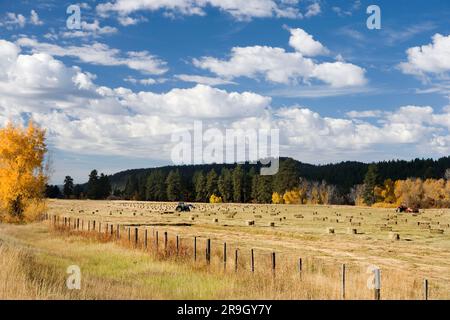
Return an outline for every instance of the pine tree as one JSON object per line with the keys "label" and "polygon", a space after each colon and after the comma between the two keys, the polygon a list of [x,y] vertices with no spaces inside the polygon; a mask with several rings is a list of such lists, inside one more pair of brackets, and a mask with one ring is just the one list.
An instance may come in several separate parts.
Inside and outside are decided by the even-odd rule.
{"label": "pine tree", "polygon": [[137,196],[138,198],[139,187],[138,180],[136,176],[134,174],[130,176],[129,177],[126,183],[124,191],[124,197],[128,200],[136,200]]}
{"label": "pine tree", "polygon": [[101,174],[98,180],[98,185],[97,190],[96,199],[106,199],[111,193],[111,187],[108,176],[101,173]]}
{"label": "pine tree", "polygon": [[298,187],[299,180],[299,176],[296,165],[295,161],[291,159],[286,159],[280,163],[279,172],[275,175],[274,186],[275,191],[281,194],[287,191],[293,190],[294,188]]}
{"label": "pine tree", "polygon": [[73,193],[75,198],[77,199],[81,199],[85,197],[85,189],[82,185],[76,184],[74,187]]}
{"label": "pine tree", "polygon": [[219,177],[218,182],[218,189],[224,202],[228,202],[232,201],[233,197],[233,184],[231,172],[227,168],[223,168]]}
{"label": "pine tree", "polygon": [[46,185],[45,195],[47,198],[54,199],[61,198],[62,196],[61,192],[58,186],[54,185]]}
{"label": "pine tree", "polygon": [[251,201],[252,188],[252,184],[253,178],[254,177],[256,173],[254,167],[252,167],[247,172],[244,168],[243,185],[243,202],[246,203]]}
{"label": "pine tree", "polygon": [[147,180],[145,176],[144,175],[140,175],[138,179],[138,200],[143,201],[147,200],[146,199],[146,184]]}
{"label": "pine tree", "polygon": [[243,198],[244,178],[244,172],[241,165],[239,164],[238,164],[233,171],[232,180],[233,178],[233,201],[237,203],[239,203],[243,202]]}
{"label": "pine tree", "polygon": [[257,174],[255,174],[252,179],[252,188],[251,197],[253,201],[254,202],[258,202],[259,204],[258,195],[258,190],[259,180],[260,176]]}
{"label": "pine tree", "polygon": [[92,170],[89,176],[89,179],[87,185],[87,189],[86,191],[88,199],[104,199],[108,197],[111,193],[111,187],[108,176],[102,173],[99,177],[97,170]]}
{"label": "pine tree", "polygon": [[207,175],[206,180],[206,186],[207,196],[208,200],[214,193],[214,195],[218,195],[219,191],[218,190],[218,178],[217,174],[213,168]]}
{"label": "pine tree", "polygon": [[200,202],[206,202],[207,200],[206,179],[203,173],[203,171],[197,171],[194,175],[193,179],[193,183],[195,191],[195,201]]}
{"label": "pine tree", "polygon": [[254,176],[259,178],[257,179],[258,183],[256,187],[257,189],[257,202],[260,203],[270,203],[272,199],[272,177],[270,176],[260,176],[256,175]]}
{"label": "pine tree", "polygon": [[182,191],[182,184],[181,177],[179,171],[180,170],[174,170],[170,171],[168,176],[166,180],[167,190],[167,199],[170,201],[176,201],[183,200],[182,197],[183,196]]}
{"label": "pine tree", "polygon": [[165,201],[167,198],[167,190],[164,173],[160,170],[155,170],[150,173],[147,179],[146,188],[146,196],[147,200],[156,201]]}
{"label": "pine tree", "polygon": [[96,199],[98,192],[98,179],[99,179],[97,170],[93,169],[89,175],[89,179],[87,185],[87,195],[88,199]]}
{"label": "pine tree", "polygon": [[63,193],[65,197],[65,198],[69,199],[72,195],[73,197],[74,189],[74,181],[72,177],[68,176],[66,176],[64,182]]}
{"label": "pine tree", "polygon": [[379,180],[378,172],[378,168],[376,164],[373,164],[369,165],[368,170],[364,179],[364,191],[363,195],[364,203],[370,206],[374,204],[376,201],[375,188],[378,184],[378,178]]}

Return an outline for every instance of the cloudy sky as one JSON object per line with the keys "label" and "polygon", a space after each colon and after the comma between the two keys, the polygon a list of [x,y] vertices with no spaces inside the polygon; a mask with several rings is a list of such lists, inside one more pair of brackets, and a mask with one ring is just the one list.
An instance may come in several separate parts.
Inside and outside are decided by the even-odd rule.
{"label": "cloudy sky", "polygon": [[[201,120],[206,128],[280,128],[281,155],[312,163],[326,163],[347,160],[366,161],[448,156],[450,152],[450,3],[437,0],[358,1],[304,0],[117,0],[72,2],[54,1],[0,1],[0,126],[10,120],[23,122],[33,119],[47,129],[49,147],[54,169],[52,183],[61,183],[64,176],[70,174],[79,182],[84,182],[91,168],[110,173],[125,169],[170,164],[171,133],[182,128],[192,128],[194,120]],[[381,7],[381,30],[369,30],[366,25],[368,6],[375,3]],[[81,14],[80,29],[69,29],[67,7],[78,4]]]}

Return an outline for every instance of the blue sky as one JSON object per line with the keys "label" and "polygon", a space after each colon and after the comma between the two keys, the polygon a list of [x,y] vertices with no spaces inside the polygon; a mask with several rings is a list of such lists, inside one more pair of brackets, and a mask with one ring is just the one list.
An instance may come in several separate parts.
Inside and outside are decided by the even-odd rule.
{"label": "blue sky", "polygon": [[[191,126],[194,120],[202,120],[206,127],[227,128],[241,127],[246,128],[275,127],[280,129],[281,154],[312,163],[325,163],[346,160],[372,161],[385,159],[447,156],[450,152],[450,6],[448,1],[423,1],[235,0],[225,1],[112,0],[83,2],[45,1],[0,2],[0,85],[0,124],[32,118],[48,130],[49,147],[54,169],[52,182],[59,184],[68,173],[83,182],[92,168],[111,174],[122,169],[170,164],[171,131]],[[369,30],[366,25],[368,5],[377,4],[381,10],[381,30]],[[78,4],[81,11],[81,29],[69,30],[66,25],[68,5]]]}

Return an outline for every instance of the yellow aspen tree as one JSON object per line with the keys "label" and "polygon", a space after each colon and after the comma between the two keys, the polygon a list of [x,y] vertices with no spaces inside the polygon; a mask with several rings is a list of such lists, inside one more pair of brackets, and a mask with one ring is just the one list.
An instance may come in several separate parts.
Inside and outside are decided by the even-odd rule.
{"label": "yellow aspen tree", "polygon": [[444,193],[444,206],[446,207],[450,207],[450,180],[447,180],[446,183]]}
{"label": "yellow aspen tree", "polygon": [[395,182],[390,179],[386,179],[388,180],[385,180],[383,186],[377,186],[374,188],[374,192],[376,199],[376,200],[379,205],[379,206],[383,206],[383,204],[392,205],[396,203],[397,199],[395,193]]}
{"label": "yellow aspen tree", "polygon": [[224,202],[222,201],[222,197],[218,196],[217,196],[214,194],[212,194],[210,198],[210,203],[220,203]]}
{"label": "yellow aspen tree", "polygon": [[275,204],[279,204],[283,203],[283,198],[279,193],[275,192],[272,195],[272,203]]}
{"label": "yellow aspen tree", "polygon": [[319,187],[318,189],[319,195],[319,203],[317,204],[329,204],[330,200],[329,189],[325,182],[322,182]]}
{"label": "yellow aspen tree", "polygon": [[318,183],[313,183],[312,189],[311,190],[310,203],[313,204],[321,204],[321,201],[319,187]]}
{"label": "yellow aspen tree", "polygon": [[44,171],[44,158],[47,150],[45,142],[45,130],[40,129],[30,121],[28,127],[16,126],[10,123],[0,130],[0,204],[4,216],[11,221],[20,221],[24,220],[24,211],[33,201],[42,199],[44,194],[47,177]]}
{"label": "yellow aspen tree", "polygon": [[284,203],[287,204],[300,204],[300,195],[298,190],[293,190],[286,192],[283,196]]}

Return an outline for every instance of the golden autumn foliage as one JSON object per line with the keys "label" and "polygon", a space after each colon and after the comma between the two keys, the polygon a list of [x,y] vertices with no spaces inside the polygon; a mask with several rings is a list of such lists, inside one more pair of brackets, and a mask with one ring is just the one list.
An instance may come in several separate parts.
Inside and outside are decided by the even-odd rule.
{"label": "golden autumn foliage", "polygon": [[300,204],[300,194],[299,190],[290,190],[292,191],[287,191],[283,196],[284,203],[287,204]]}
{"label": "golden autumn foliage", "polygon": [[26,128],[9,124],[0,130],[0,202],[1,210],[0,212],[2,220],[15,222],[33,220],[38,212],[42,210],[42,200],[45,189],[47,178],[44,172],[44,158],[47,150],[45,142],[45,131],[36,127],[31,121]]}
{"label": "golden autumn foliage", "polygon": [[224,202],[222,201],[222,197],[218,196],[217,196],[214,194],[212,194],[210,198],[210,203],[220,203]]}
{"label": "golden autumn foliage", "polygon": [[275,192],[272,195],[272,203],[275,204],[279,204],[283,203],[283,198],[279,193]]}
{"label": "golden autumn foliage", "polygon": [[375,188],[375,194],[377,198],[377,203],[373,206],[381,207],[403,205],[414,208],[435,208],[450,207],[450,181],[442,179],[428,179],[424,181],[418,178],[414,179],[398,180],[394,182],[390,179],[386,180],[383,186],[379,186]]}
{"label": "golden autumn foliage", "polygon": [[389,204],[396,204],[395,187],[395,182],[390,179],[386,179],[383,185],[384,186],[379,186],[375,187],[374,192],[377,199],[378,200],[383,200],[379,202],[383,202]]}

